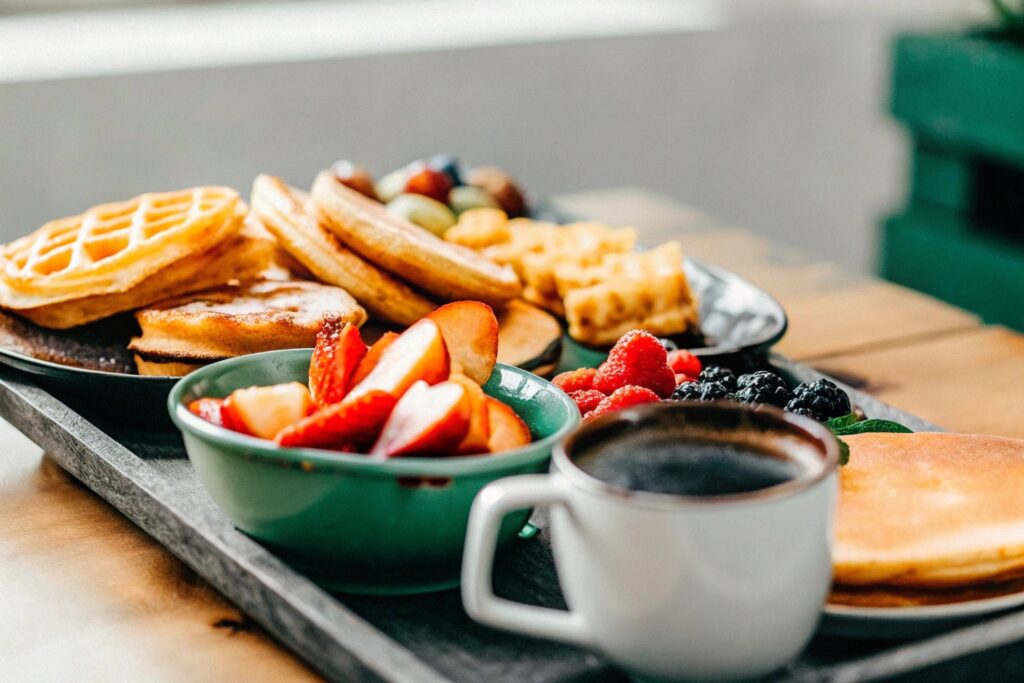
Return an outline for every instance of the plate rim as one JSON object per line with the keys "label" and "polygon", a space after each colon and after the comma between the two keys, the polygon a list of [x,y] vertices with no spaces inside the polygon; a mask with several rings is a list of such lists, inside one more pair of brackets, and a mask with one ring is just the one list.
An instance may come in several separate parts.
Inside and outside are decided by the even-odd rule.
{"label": "plate rim", "polygon": [[847,620],[868,621],[927,621],[977,616],[1024,605],[1024,589],[1010,593],[992,597],[950,603],[904,607],[869,607],[826,603],[823,612],[825,616]]}
{"label": "plate rim", "polygon": [[60,378],[64,376],[80,376],[110,378],[114,378],[118,381],[140,382],[153,384],[171,381],[178,381],[179,377],[167,375],[141,375],[80,367],[37,358],[0,345],[0,362],[23,372],[51,378]]}

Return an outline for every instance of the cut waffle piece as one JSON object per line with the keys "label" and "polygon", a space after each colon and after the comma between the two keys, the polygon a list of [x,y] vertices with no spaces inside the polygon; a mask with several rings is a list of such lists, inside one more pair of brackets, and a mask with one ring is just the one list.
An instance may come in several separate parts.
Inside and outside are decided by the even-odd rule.
{"label": "cut waffle piece", "polygon": [[98,295],[16,311],[22,316],[41,326],[56,329],[66,329],[106,318],[121,312],[137,309],[164,300],[191,292],[234,283],[241,283],[264,278],[273,264],[278,245],[270,234],[256,230],[254,226],[246,225],[243,229],[203,252],[180,259],[170,267],[163,268],[125,292]]}
{"label": "cut waffle piece", "polygon": [[[143,333],[132,340],[128,347],[145,363],[196,365],[246,354],[278,349],[313,347],[318,329],[326,318],[336,318],[360,326],[366,319],[366,313],[344,289],[310,282],[265,281],[247,285],[215,288],[158,304],[136,312],[135,316]],[[139,364],[139,373],[149,371],[145,365]]]}
{"label": "cut waffle piece", "polygon": [[569,291],[564,299],[565,314],[570,336],[583,343],[595,346],[611,345],[626,332],[635,329],[643,329],[657,336],[666,336],[681,333],[699,324],[699,315],[685,275],[681,268],[677,273],[650,277],[640,280],[611,281]]}
{"label": "cut waffle piece", "polygon": [[69,300],[126,291],[163,268],[187,256],[204,251],[240,228],[246,209],[234,189],[222,187],[198,187],[175,192],[148,193],[127,201],[96,206],[79,215],[49,222],[33,233],[0,248],[0,306],[16,310],[34,308]]}
{"label": "cut waffle piece", "polygon": [[499,306],[520,295],[521,282],[512,269],[498,265],[469,248],[444,241],[432,233],[390,213],[383,205],[345,186],[327,172],[321,172],[313,185],[312,198],[321,222],[347,246],[368,260],[443,300],[473,299]]}
{"label": "cut waffle piece", "polygon": [[253,210],[267,227],[278,239],[285,250],[322,282],[341,287],[350,293],[373,317],[408,326],[431,312],[437,305],[416,291],[404,282],[374,265],[341,244],[338,238],[321,225],[314,212],[309,209],[309,197],[273,176],[261,175],[254,182],[251,199]]}

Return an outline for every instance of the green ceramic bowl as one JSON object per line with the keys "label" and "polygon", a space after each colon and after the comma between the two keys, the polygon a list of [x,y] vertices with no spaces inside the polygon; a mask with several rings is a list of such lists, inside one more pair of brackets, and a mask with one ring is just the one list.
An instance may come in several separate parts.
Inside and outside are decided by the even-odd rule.
{"label": "green ceramic bowl", "polygon": [[[183,433],[186,449],[199,478],[211,498],[237,526],[323,586],[341,592],[399,594],[439,590],[457,585],[469,509],[478,491],[493,480],[513,475],[546,471],[552,446],[579,423],[579,413],[573,401],[555,386],[531,373],[499,363],[483,390],[514,408],[529,426],[535,441],[525,448],[485,457],[402,458],[373,462],[365,456],[312,449],[277,448],[273,443],[219,428],[191,414],[186,407],[191,400],[204,396],[223,397],[238,388],[295,381],[306,382],[311,350],[301,349],[255,354],[211,364],[184,377],[171,391],[168,404],[171,417]],[[528,519],[529,511],[507,516],[501,531],[502,542],[512,540]]]}

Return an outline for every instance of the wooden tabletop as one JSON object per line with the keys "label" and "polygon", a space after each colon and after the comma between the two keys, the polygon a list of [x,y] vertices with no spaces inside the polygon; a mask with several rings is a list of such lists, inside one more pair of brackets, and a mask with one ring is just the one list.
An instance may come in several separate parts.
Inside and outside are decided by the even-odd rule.
{"label": "wooden tabletop", "polygon": [[[0,670],[5,680],[222,680],[271,681],[315,679],[314,674],[178,561],[109,506],[50,462],[39,449],[5,423],[0,423],[0,582]],[[563,207],[615,225],[635,225],[647,245],[679,238],[688,254],[733,270],[772,293],[789,312],[790,328],[777,350],[828,372],[897,406],[952,430],[1024,437],[1024,385],[1024,336],[999,327],[983,326],[975,316],[912,291],[871,278],[852,275],[794,249],[773,244],[747,230],[725,226],[704,215],[641,190],[619,189],[576,194],[560,198]]]}

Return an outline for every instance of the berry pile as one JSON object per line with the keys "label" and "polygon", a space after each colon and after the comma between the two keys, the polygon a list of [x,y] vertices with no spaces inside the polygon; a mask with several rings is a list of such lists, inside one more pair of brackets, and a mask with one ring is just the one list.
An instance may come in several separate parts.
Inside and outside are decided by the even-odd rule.
{"label": "berry pile", "polygon": [[610,352],[608,358],[596,369],[586,368],[559,374],[553,379],[553,383],[567,393],[577,404],[583,416],[589,418],[609,412],[644,403],[656,402],[670,397],[678,384],[689,381],[701,372],[700,360],[685,350],[673,350],[669,352],[659,339],[644,331],[634,330],[621,337]]}
{"label": "berry pile", "polygon": [[611,351],[606,361],[597,368],[586,368],[558,374],[552,382],[573,398],[585,418],[645,403],[657,402],[663,399],[697,401],[729,400],[752,405],[770,405],[823,422],[851,413],[851,405],[847,394],[829,380],[823,379],[803,383],[791,390],[781,376],[768,371],[759,371],[738,376],[727,368],[715,366],[704,368],[699,358],[684,350],[676,349],[644,331],[634,330],[620,338]]}

